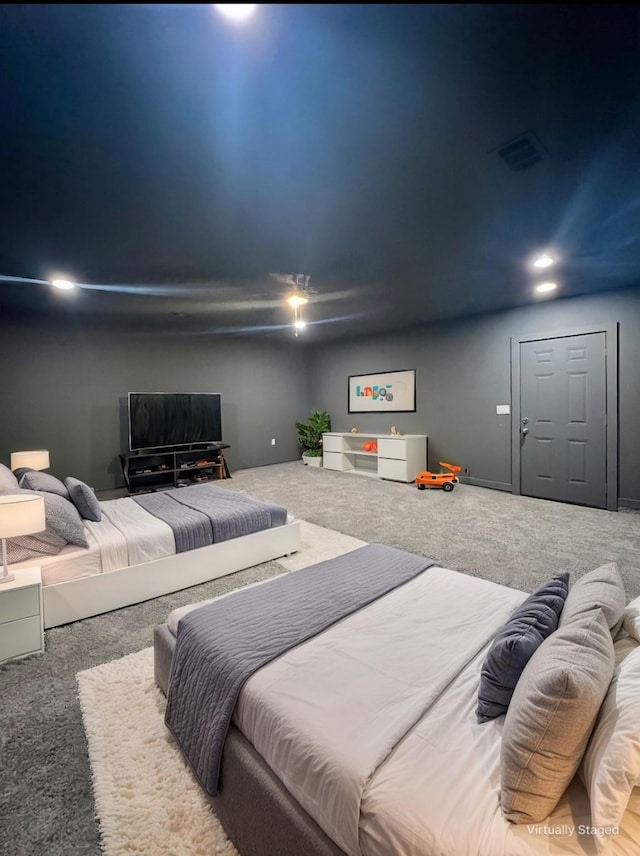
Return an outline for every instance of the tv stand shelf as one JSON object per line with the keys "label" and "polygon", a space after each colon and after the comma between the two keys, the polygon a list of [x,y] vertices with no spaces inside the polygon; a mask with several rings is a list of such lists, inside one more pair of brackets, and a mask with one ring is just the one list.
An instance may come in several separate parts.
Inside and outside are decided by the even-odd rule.
{"label": "tv stand shelf", "polygon": [[120,458],[127,490],[131,494],[161,490],[230,477],[227,465],[220,450],[230,448],[226,443],[199,449],[162,450],[157,452],[120,454]]}

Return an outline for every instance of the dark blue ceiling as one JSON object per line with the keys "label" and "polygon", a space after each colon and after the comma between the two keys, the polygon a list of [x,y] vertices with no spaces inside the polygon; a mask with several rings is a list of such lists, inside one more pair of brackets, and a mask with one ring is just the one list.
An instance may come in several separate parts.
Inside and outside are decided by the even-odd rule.
{"label": "dark blue ceiling", "polygon": [[[206,332],[270,330],[290,321],[281,304],[286,288],[269,273],[309,273],[317,294],[306,309],[310,340],[504,308],[529,302],[532,278],[524,263],[534,250],[550,245],[562,256],[557,276],[563,296],[637,284],[640,280],[640,10],[632,6],[593,5],[263,6],[246,26],[229,25],[210,5],[22,6],[0,6],[0,274],[46,280],[56,271],[101,288],[85,288],[64,299],[38,284],[0,283],[0,309],[71,314],[88,323],[104,320]],[[503,145],[524,133],[536,143],[542,159],[528,169],[514,173],[497,154]]]}

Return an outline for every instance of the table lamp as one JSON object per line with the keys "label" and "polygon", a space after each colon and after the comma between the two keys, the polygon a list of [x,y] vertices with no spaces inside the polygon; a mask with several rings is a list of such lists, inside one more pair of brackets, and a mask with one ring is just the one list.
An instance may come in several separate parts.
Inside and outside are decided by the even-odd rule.
{"label": "table lamp", "polygon": [[19,468],[29,468],[35,470],[43,470],[48,469],[50,465],[49,458],[49,452],[46,450],[35,450],[31,451],[23,451],[11,453],[11,470],[15,470]]}
{"label": "table lamp", "polygon": [[8,573],[8,566],[6,546],[6,538],[16,537],[31,534],[42,531],[46,528],[45,509],[43,496],[9,494],[0,496],[0,536],[2,543],[2,567],[0,571],[0,584],[8,582],[14,579],[14,575]]}

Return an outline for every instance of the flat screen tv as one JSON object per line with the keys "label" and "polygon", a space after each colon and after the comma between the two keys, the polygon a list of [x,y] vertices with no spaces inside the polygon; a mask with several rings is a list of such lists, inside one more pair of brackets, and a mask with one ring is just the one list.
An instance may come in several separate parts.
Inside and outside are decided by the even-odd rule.
{"label": "flat screen tv", "polygon": [[221,414],[221,398],[219,393],[138,393],[130,392],[128,396],[129,436],[130,451],[137,451],[222,441]]}

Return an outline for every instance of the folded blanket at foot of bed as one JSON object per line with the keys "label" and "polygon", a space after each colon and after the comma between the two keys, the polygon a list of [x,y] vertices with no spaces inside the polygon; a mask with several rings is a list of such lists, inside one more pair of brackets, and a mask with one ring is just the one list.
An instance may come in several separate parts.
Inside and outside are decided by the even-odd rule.
{"label": "folded blanket at foot of bed", "polygon": [[178,553],[286,524],[287,512],[284,507],[271,503],[264,502],[242,494],[208,485],[197,485],[159,493],[145,494],[133,498],[143,509],[168,525],[173,532]]}
{"label": "folded blanket at foot of bed", "polygon": [[237,699],[243,685],[254,672],[277,657],[382,596],[415,578],[434,565],[433,561],[381,545],[368,545],[348,554],[273,580],[269,585],[246,589],[190,612],[179,622],[176,649],[173,657],[165,721],[201,784],[209,794],[216,795],[222,749]]}

